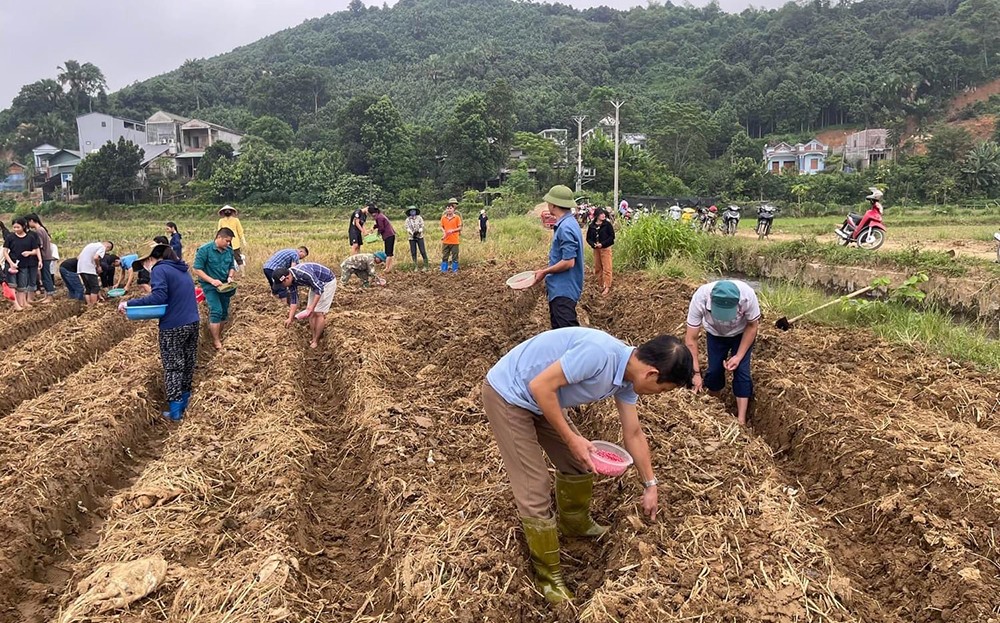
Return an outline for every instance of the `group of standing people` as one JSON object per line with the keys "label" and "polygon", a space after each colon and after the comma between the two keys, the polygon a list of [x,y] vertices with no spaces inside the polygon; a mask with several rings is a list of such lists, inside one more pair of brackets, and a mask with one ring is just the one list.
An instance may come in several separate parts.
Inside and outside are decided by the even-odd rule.
{"label": "group of standing people", "polygon": [[[352,255],[360,254],[361,248],[368,237],[368,243],[373,241],[372,236],[366,233],[366,226],[369,216],[373,215],[375,240],[382,239],[386,274],[393,271],[396,232],[389,220],[375,204],[369,204],[352,212],[348,232],[348,237],[351,248]],[[457,213],[458,199],[450,198],[440,219],[442,251],[441,251],[440,273],[457,273],[459,269],[459,254],[463,224],[462,217]],[[425,242],[426,226],[420,210],[415,206],[409,206],[406,211],[406,218],[404,225],[408,238],[411,259],[415,267],[418,266],[418,252],[423,263],[419,270],[427,270],[429,262]],[[488,216],[484,208],[479,215],[479,233],[481,242],[485,242],[488,230]]]}
{"label": "group of standing people", "polygon": [[13,292],[13,306],[15,311],[21,311],[37,303],[47,303],[55,293],[55,287],[53,275],[55,264],[58,260],[58,248],[51,240],[50,234],[38,215],[34,213],[14,220],[9,231],[4,224],[0,223],[0,233],[3,237],[2,255],[0,259],[2,266],[4,282]]}

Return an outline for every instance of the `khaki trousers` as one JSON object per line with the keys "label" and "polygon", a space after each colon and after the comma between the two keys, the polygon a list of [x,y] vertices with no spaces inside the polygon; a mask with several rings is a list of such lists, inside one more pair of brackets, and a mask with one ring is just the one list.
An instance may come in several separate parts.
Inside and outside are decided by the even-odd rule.
{"label": "khaki trousers", "polygon": [[610,288],[612,284],[612,248],[594,248],[594,268],[598,283],[603,288]]}
{"label": "khaki trousers", "polygon": [[[587,473],[586,467],[574,458],[568,447],[557,432],[544,417],[512,405],[505,401],[488,383],[484,382],[482,392],[484,407],[499,448],[520,516],[526,518],[552,518],[550,498],[551,494],[551,483],[543,452],[548,456],[558,471],[567,474],[580,474]],[[575,433],[577,428],[566,418]]]}

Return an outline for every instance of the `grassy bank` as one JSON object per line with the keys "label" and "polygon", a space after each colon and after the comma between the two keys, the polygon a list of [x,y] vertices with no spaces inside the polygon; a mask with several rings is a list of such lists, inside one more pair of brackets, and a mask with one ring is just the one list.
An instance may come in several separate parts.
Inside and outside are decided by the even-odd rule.
{"label": "grassy bank", "polygon": [[[991,336],[991,327],[985,325],[956,323],[948,314],[935,310],[917,311],[900,303],[876,301],[848,301],[842,304],[831,306],[809,317],[808,321],[843,328],[846,332],[863,326],[887,341],[934,353],[954,360],[971,362],[986,370],[1000,371],[1000,341]],[[776,286],[767,285],[760,290],[759,296],[769,322],[781,316],[793,317],[830,301],[831,297],[818,290],[786,284]]]}

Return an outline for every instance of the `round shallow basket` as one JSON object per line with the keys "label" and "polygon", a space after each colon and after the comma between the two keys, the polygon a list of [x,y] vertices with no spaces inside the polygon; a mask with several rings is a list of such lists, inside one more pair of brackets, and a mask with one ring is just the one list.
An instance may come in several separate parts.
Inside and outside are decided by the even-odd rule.
{"label": "round shallow basket", "polygon": [[125,308],[128,320],[140,320],[157,319],[162,318],[165,314],[167,309],[167,305],[154,305],[150,306],[129,306]]}
{"label": "round shallow basket", "polygon": [[[622,475],[634,462],[630,454],[623,448],[615,444],[603,441],[592,441],[597,451],[596,453],[591,453],[590,457],[596,472],[603,475],[614,477]],[[614,460],[610,457],[606,456],[600,456],[603,454],[612,455],[620,460]]]}
{"label": "round shallow basket", "polygon": [[124,288],[116,288],[108,290],[107,294],[109,298],[118,298],[125,295],[126,291]]}
{"label": "round shallow basket", "polygon": [[511,277],[506,281],[506,285],[511,288],[517,290],[526,289],[530,287],[534,284],[534,278],[535,274],[534,271],[526,271],[517,274]]}
{"label": "round shallow basket", "polygon": [[363,241],[368,244],[377,242],[379,239],[379,235],[376,233],[372,233],[364,236]]}
{"label": "round shallow basket", "polygon": [[223,293],[228,293],[236,290],[237,286],[236,282],[228,282],[216,288],[218,292]]}

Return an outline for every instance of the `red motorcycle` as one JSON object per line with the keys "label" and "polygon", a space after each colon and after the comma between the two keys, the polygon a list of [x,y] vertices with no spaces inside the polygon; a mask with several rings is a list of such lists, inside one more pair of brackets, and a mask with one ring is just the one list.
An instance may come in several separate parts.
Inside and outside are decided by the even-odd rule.
{"label": "red motorcycle", "polygon": [[886,237],[886,230],[882,216],[883,209],[879,201],[882,197],[882,192],[872,188],[872,193],[867,197],[871,202],[871,207],[863,216],[855,213],[850,213],[840,228],[836,229],[835,233],[840,239],[840,244],[844,246],[855,244],[860,248],[874,250],[882,246]]}

